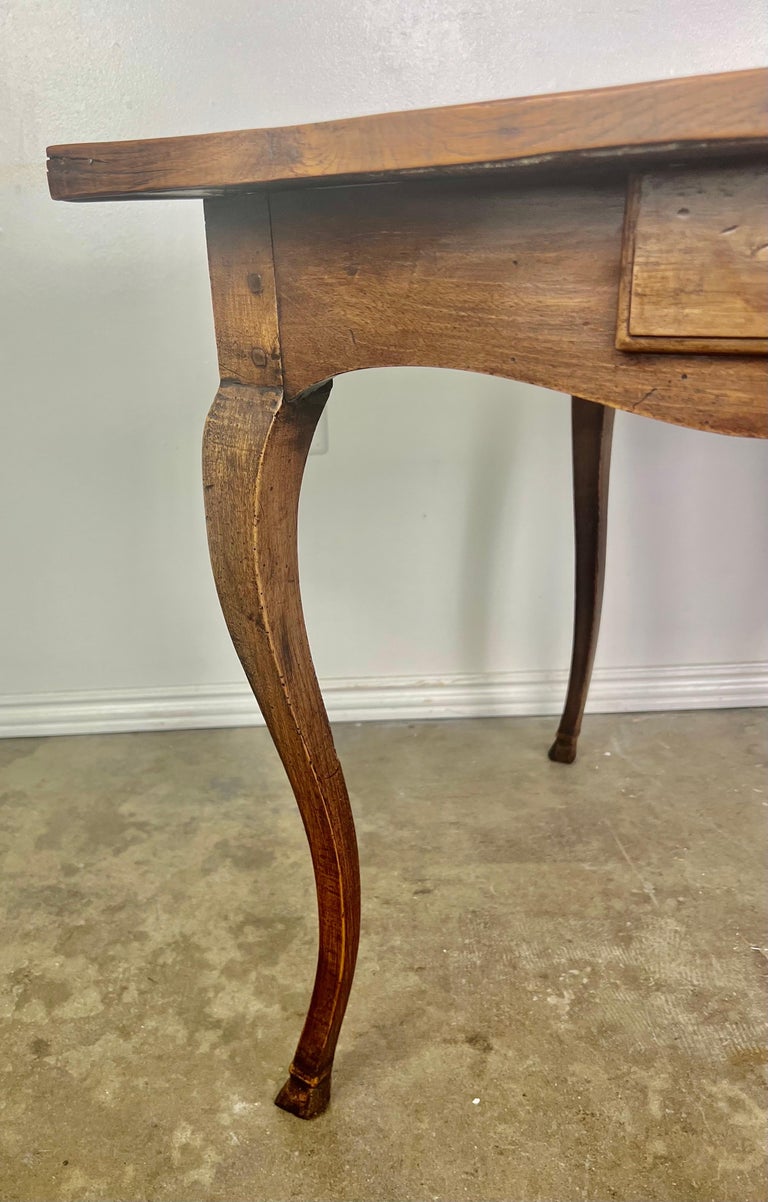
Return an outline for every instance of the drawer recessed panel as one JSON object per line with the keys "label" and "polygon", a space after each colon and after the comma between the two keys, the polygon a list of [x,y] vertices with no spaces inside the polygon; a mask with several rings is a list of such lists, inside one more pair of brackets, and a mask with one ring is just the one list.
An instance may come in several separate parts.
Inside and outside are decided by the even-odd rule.
{"label": "drawer recessed panel", "polygon": [[674,351],[698,350],[709,353],[766,353],[768,349],[768,167],[761,165],[663,171],[645,174],[633,180],[628,194],[617,346],[625,350]]}

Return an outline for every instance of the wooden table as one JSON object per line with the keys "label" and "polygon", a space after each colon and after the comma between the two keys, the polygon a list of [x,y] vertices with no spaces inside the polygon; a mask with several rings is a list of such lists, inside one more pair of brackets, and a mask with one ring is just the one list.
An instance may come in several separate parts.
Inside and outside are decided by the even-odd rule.
{"label": "wooden table", "polygon": [[277,1105],[308,1119],[328,1105],[333,1057],[354,973],[360,917],[359,868],[352,812],[311,659],[300,601],[296,539],[298,498],[306,456],[335,374],[384,365],[429,365],[488,373],[572,393],[577,557],[576,624],[569,698],[551,756],[573,759],[597,636],[603,573],[610,436],[614,409],[726,434],[765,437],[768,232],[765,209],[768,71],[743,72],[282,128],[154,140],[51,147],[48,167],[51,196],[61,200],[203,197],[221,382],[204,430],[204,487],[211,556],[219,597],[233,641],[286,769],[307,831],[317,886],[320,932],[316,981],[302,1035]]}

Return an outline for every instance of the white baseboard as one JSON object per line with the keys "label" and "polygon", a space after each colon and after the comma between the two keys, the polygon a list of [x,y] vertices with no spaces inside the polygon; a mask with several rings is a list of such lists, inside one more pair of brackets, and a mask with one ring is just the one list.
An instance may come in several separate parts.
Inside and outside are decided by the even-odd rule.
{"label": "white baseboard", "polygon": [[[252,694],[244,683],[172,688],[124,689],[21,695],[0,697],[0,737],[39,736],[244,726],[263,723]],[[321,681],[330,719],[335,722],[558,714],[562,705],[568,676],[564,671],[533,671],[454,676],[446,678],[400,677]],[[646,668],[596,669],[591,686],[588,709],[592,712],[626,712],[768,706],[768,662]]]}

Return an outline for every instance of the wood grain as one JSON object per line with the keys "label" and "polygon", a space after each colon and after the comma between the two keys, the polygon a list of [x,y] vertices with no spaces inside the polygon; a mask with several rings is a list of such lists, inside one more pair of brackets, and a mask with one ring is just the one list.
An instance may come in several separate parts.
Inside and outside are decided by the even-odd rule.
{"label": "wood grain", "polygon": [[614,159],[657,152],[679,156],[688,149],[698,154],[708,146],[724,150],[754,145],[768,138],[768,70],[759,69],[606,88],[362,117],[315,124],[147,140],[56,145],[49,147],[48,182],[53,198],[73,200],[212,195],[230,189],[249,189],[267,184],[351,179],[411,172],[443,174],[452,170],[487,169],[491,164],[539,163],[563,156]]}
{"label": "wood grain", "polygon": [[273,193],[271,204],[285,386],[290,396],[346,370],[393,365],[435,366],[475,371],[532,383],[647,416],[729,434],[766,436],[766,361],[750,356],[625,354],[614,347],[625,193],[624,178],[573,181],[567,177],[544,185],[507,180],[429,181]]}
{"label": "wood grain", "polygon": [[627,243],[617,345],[625,350],[689,350],[713,353],[768,353],[768,164],[754,164],[714,168],[697,166],[687,169],[643,174],[631,182],[625,238]]}
{"label": "wood grain", "polygon": [[207,226],[218,345],[220,349],[222,384],[207,419],[203,447],[203,478],[210,555],[219,598],[232,640],[289,777],[307,833],[315,875],[319,920],[319,947],[315,983],[307,1016],[286,1084],[276,1099],[279,1106],[307,1119],[320,1113],[328,1103],[334,1053],[353,978],[359,935],[360,893],[356,838],[348,796],[311,658],[300,599],[297,542],[298,502],[303,471],[313,434],[330,391],[330,384],[294,401],[286,401],[280,389],[232,378],[233,367],[246,373],[274,372],[274,366],[254,364],[248,354],[256,329],[264,342],[279,347],[273,291],[266,287],[253,291],[256,310],[241,292],[242,269],[255,262],[263,271],[268,232],[262,203],[236,198],[210,203]]}
{"label": "wood grain", "polygon": [[264,194],[233,196],[225,201],[205,201],[205,219],[209,260],[209,273],[214,310],[219,368],[222,381],[278,388],[283,386],[268,197]]}

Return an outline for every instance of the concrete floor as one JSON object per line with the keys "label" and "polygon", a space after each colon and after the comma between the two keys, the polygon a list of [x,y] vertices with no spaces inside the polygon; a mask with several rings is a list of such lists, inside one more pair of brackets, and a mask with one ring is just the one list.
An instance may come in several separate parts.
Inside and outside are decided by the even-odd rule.
{"label": "concrete floor", "polygon": [[765,945],[766,711],[590,717],[578,763],[564,768],[546,760],[551,718],[338,726],[336,734],[357,817],[363,867],[363,937],[357,978],[337,1058],[331,1111],[305,1124],[273,1107],[302,1022],[314,965],[314,904],[308,855],[298,814],[265,731],[256,729],[7,741],[0,745],[0,820],[6,852],[1,888],[0,1199],[7,1200],[234,1202],[425,1200],[747,1202],[765,1198],[766,949]]}

